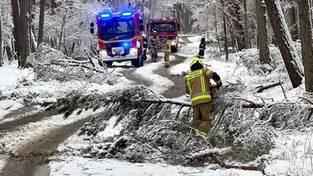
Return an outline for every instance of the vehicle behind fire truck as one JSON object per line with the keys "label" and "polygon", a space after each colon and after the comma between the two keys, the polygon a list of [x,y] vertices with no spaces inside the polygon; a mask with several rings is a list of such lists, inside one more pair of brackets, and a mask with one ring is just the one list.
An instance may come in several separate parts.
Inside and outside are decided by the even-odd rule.
{"label": "vehicle behind fire truck", "polygon": [[154,19],[150,19],[147,25],[148,35],[148,37],[152,36],[153,31],[156,31],[157,35],[160,39],[163,44],[165,44],[167,40],[170,40],[171,42],[171,46],[172,52],[177,52],[179,42],[178,33],[180,29],[180,26],[178,20],[175,18],[152,18]]}
{"label": "vehicle behind fire truck", "polygon": [[[98,42],[98,50],[101,60],[109,66],[111,66],[113,62],[131,61],[133,66],[139,67],[143,66],[145,58],[145,50],[143,41],[143,37],[142,33],[144,29],[144,26],[141,12],[132,8],[124,8],[115,13],[109,9],[105,9],[99,12],[96,17],[96,22]],[[94,25],[92,22],[90,32],[95,33]]]}

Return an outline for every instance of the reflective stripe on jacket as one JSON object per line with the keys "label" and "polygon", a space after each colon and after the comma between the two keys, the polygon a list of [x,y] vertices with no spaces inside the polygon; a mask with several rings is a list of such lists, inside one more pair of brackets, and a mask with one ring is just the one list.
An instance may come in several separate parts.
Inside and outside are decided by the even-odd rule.
{"label": "reflective stripe on jacket", "polygon": [[212,78],[213,74],[213,73],[211,70],[207,69],[200,69],[202,70],[197,70],[190,73],[186,76],[186,80],[185,80],[187,91],[190,95],[191,96],[192,106],[198,105],[199,104],[211,102],[212,98],[211,96],[210,85],[210,79]]}
{"label": "reflective stripe on jacket", "polygon": [[163,50],[164,53],[169,54],[171,53],[171,44],[167,42],[168,43],[165,43]]}

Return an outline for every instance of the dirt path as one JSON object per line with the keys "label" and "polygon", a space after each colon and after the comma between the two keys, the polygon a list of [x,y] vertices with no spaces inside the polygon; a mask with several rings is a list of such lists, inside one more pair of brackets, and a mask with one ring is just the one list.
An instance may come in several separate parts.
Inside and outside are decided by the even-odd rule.
{"label": "dirt path", "polygon": [[[187,58],[182,56],[176,55],[175,54],[175,59],[171,61],[171,66],[170,68],[161,67],[156,70],[153,71],[153,73],[160,75],[163,77],[167,78],[173,82],[174,86],[171,87],[166,91],[160,94],[167,98],[176,98],[181,96],[185,94],[185,89],[184,78],[181,76],[175,76],[171,75],[170,71],[171,67],[179,64],[185,61]],[[147,87],[151,86],[154,82],[144,79],[143,77],[139,77],[138,74],[134,73],[136,69],[134,68],[127,68],[124,70],[120,71],[126,78],[134,82],[135,85],[143,85]],[[182,36],[181,39],[183,40],[182,45],[186,45],[186,43],[190,43],[189,39],[188,41],[188,36]],[[159,62],[163,62],[163,58],[159,56],[158,61]]]}
{"label": "dirt path", "polygon": [[33,175],[35,170],[38,165],[42,164],[47,161],[49,157],[53,154],[53,149],[63,142],[69,137],[75,133],[84,124],[92,119],[92,116],[77,121],[67,125],[63,126],[50,130],[48,130],[46,134],[42,134],[42,135],[29,141],[18,149],[14,154],[8,158],[6,163],[4,167],[0,171],[0,176],[29,176]]}
{"label": "dirt path", "polygon": [[[59,114],[58,112],[54,111],[41,111],[39,112],[31,113],[31,114],[15,119],[14,120],[1,123],[0,124],[0,132],[8,132],[16,130],[16,128],[27,124],[33,122],[38,122],[44,119],[44,118]],[[8,117],[19,116],[26,113],[30,113],[25,110],[25,108],[21,108],[21,109],[11,113],[6,116]],[[24,109],[25,111],[23,111]]]}
{"label": "dirt path", "polygon": [[[154,71],[153,73],[158,74],[169,79],[170,80],[174,83],[174,86],[170,87],[167,91],[163,92],[162,95],[167,98],[176,98],[182,96],[186,93],[184,79],[184,77],[182,76],[171,75],[170,70],[170,68],[160,67],[160,68]],[[175,59],[171,61],[171,67],[179,64],[185,61],[186,58],[181,56],[175,55]]]}
{"label": "dirt path", "polygon": [[127,79],[133,81],[135,85],[143,85],[147,87],[151,86],[153,84],[152,82],[145,79],[141,77],[137,77],[139,76],[135,74],[135,68],[128,68],[130,69],[126,69],[119,72],[124,75]]}

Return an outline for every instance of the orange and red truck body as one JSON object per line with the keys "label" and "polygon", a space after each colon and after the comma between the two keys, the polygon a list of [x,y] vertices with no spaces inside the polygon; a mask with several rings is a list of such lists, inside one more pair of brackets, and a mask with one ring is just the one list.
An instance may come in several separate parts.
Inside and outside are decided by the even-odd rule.
{"label": "orange and red truck body", "polygon": [[160,39],[162,43],[164,43],[168,40],[172,41],[171,42],[171,45],[172,51],[176,52],[178,48],[179,40],[178,34],[180,29],[180,25],[177,19],[175,18],[152,18],[154,19],[150,19],[147,26],[147,31],[148,37],[152,36],[153,31],[156,31],[157,35]]}
{"label": "orange and red truck body", "polygon": [[138,67],[142,66],[145,58],[144,53],[143,41],[143,37],[142,33],[144,29],[144,26],[141,12],[132,8],[124,8],[115,13],[109,9],[105,9],[97,13],[96,20],[97,33],[99,54],[103,62],[110,65],[114,62],[132,61],[132,64]]}

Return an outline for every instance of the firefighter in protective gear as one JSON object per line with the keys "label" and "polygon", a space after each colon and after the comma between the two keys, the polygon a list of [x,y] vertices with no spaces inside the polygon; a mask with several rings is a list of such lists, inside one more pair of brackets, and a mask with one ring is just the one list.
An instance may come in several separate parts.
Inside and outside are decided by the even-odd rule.
{"label": "firefighter in protective gear", "polygon": [[153,36],[151,37],[150,38],[149,42],[149,46],[151,54],[151,58],[152,62],[156,62],[157,60],[157,55],[160,41],[157,35],[157,32],[155,31],[153,31]]}
{"label": "firefighter in protective gear", "polygon": [[[197,135],[206,137],[209,129],[212,127],[212,122],[214,118],[213,114],[212,97],[212,92],[213,88],[219,89],[222,85],[222,83],[219,75],[211,70],[204,67],[203,63],[199,57],[195,57],[191,64],[191,72],[186,76],[185,81],[186,85],[187,93],[190,94],[192,105],[193,111],[193,115],[192,126],[197,129]],[[212,78],[216,84],[215,86],[211,85],[210,81]]]}
{"label": "firefighter in protective gear", "polygon": [[165,67],[169,67],[170,66],[170,62],[169,58],[171,53],[171,41],[169,40],[167,40],[163,47],[164,56],[165,66]]}
{"label": "firefighter in protective gear", "polygon": [[199,47],[199,49],[198,58],[203,59],[205,54],[206,45],[205,44],[205,38],[203,37],[202,36],[201,41]]}

